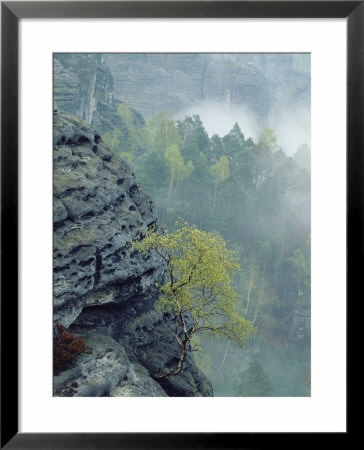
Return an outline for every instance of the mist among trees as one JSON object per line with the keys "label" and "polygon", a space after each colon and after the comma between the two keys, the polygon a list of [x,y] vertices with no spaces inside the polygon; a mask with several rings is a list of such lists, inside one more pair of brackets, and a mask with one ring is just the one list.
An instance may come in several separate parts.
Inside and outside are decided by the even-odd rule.
{"label": "mist among trees", "polygon": [[144,123],[131,108],[120,102],[118,112],[127,126],[127,132],[116,129],[104,133],[103,140],[129,163],[142,185],[150,194],[157,206],[159,226],[173,232],[179,217],[203,231],[221,234],[239,258],[243,270],[233,280],[239,296],[238,309],[240,314],[252,323],[257,329],[256,337],[242,350],[223,337],[195,336],[192,341],[196,349],[195,360],[212,383],[216,396],[310,396],[310,146],[303,142],[290,157],[279,146],[275,130],[266,126],[255,139],[244,133],[243,124],[235,123],[227,134],[220,136],[216,134],[209,135],[197,113],[177,120],[167,111],[157,111]]}

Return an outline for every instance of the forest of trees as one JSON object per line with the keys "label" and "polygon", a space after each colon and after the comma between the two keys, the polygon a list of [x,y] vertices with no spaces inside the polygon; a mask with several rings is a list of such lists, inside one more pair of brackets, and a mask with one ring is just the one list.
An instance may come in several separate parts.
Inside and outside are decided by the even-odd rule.
{"label": "forest of trees", "polygon": [[293,327],[293,319],[296,314],[309,317],[310,311],[310,148],[305,144],[301,145],[293,156],[287,156],[279,146],[273,129],[266,127],[256,141],[242,133],[244,124],[235,124],[226,136],[208,135],[198,115],[186,117],[176,122],[168,113],[157,112],[143,124],[125,104],[120,104],[118,111],[126,125],[127,133],[116,129],[103,135],[104,141],[131,165],[140,183],[156,203],[159,225],[173,232],[176,221],[181,218],[205,231],[220,233],[239,257],[243,271],[233,280],[240,295],[239,312],[257,327],[258,333],[244,352],[225,339],[195,338],[194,345],[203,351],[195,353],[197,363],[211,381],[216,395],[248,395],[242,385],[242,375],[249,368],[259,372],[262,386],[254,386],[255,390],[278,396],[310,396],[310,331],[308,326]]}

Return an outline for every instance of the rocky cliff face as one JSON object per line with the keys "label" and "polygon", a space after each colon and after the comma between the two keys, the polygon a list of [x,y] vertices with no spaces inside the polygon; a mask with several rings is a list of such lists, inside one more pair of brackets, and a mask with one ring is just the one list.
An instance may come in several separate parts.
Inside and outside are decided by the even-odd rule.
{"label": "rocky cliff face", "polygon": [[142,255],[129,249],[128,243],[141,237],[142,231],[156,223],[155,207],[149,195],[144,191],[125,162],[109,150],[95,131],[87,124],[60,110],[54,112],[54,322],[62,324],[85,338],[86,350],[78,359],[74,367],[55,376],[54,385],[55,395],[66,396],[124,396],[128,395],[147,396],[187,396],[212,395],[211,385],[194,364],[193,356],[189,355],[184,371],[178,376],[168,378],[158,383],[153,377],[158,369],[174,365],[178,354],[171,318],[166,314],[154,311],[154,303],[157,297],[155,283],[162,280],[164,269],[161,261],[153,255]]}
{"label": "rocky cliff face", "polygon": [[203,101],[214,102],[227,105],[247,105],[256,114],[258,119],[265,121],[277,110],[287,106],[285,102],[309,105],[309,94],[310,76],[308,60],[309,55],[299,54],[177,54],[115,54],[105,55],[105,60],[111,71],[114,81],[114,95],[122,100],[127,101],[147,118],[157,110],[168,110],[175,113]]}
{"label": "rocky cliff face", "polygon": [[[113,131],[116,127],[126,138],[128,134],[128,128],[121,116],[117,112],[118,105],[122,102],[114,98],[113,89],[113,78],[109,68],[105,65],[105,58],[100,54],[58,54],[54,55],[53,63],[54,97],[54,107],[68,112],[90,124],[102,134],[108,131]],[[138,113],[133,110],[135,119],[140,125],[144,125],[144,118]]]}

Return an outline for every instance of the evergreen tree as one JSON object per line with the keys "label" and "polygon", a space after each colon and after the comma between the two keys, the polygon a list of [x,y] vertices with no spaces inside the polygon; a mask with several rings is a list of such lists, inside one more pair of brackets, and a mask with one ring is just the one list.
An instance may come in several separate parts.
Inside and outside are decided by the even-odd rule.
{"label": "evergreen tree", "polygon": [[208,154],[208,158],[211,164],[215,164],[224,154],[224,148],[222,140],[218,135],[214,134],[211,138],[210,141],[210,145]]}
{"label": "evergreen tree", "polygon": [[232,160],[239,154],[242,149],[243,151],[245,141],[244,136],[236,122],[233,128],[228,134],[223,137],[223,142],[225,150],[225,154]]}
{"label": "evergreen tree", "polygon": [[177,126],[179,131],[180,137],[182,143],[181,148],[181,153],[184,157],[186,161],[190,160],[194,163],[196,162],[195,158],[201,153],[205,155],[209,154],[210,141],[207,133],[198,115],[193,115],[192,117],[188,116],[182,121],[178,121]]}
{"label": "evergreen tree", "polygon": [[237,396],[248,397],[268,397],[273,396],[273,390],[271,382],[268,375],[263,369],[261,365],[257,359],[249,364],[249,367],[242,373],[241,377],[241,381],[236,394]]}
{"label": "evergreen tree", "polygon": [[[132,163],[137,177],[156,203],[158,220],[172,232],[178,217],[184,216],[187,221],[208,232],[217,231],[236,248],[241,249],[240,254],[245,270],[234,279],[240,298],[237,306],[240,314],[257,326],[257,344],[261,352],[260,357],[274,383],[276,395],[306,395],[302,379],[296,376],[311,363],[304,352],[309,344],[306,338],[296,345],[292,340],[292,316],[299,307],[306,314],[310,304],[310,244],[306,242],[310,231],[310,151],[308,146],[302,145],[294,156],[288,157],[278,146],[273,129],[264,129],[256,144],[251,138],[245,137],[237,123],[224,138],[214,135],[210,139],[199,117],[190,116],[176,123],[170,114],[158,112],[143,126],[129,107],[121,107],[118,111],[125,126],[104,135],[103,140],[115,151]],[[207,377],[213,381],[216,394],[228,395],[237,391],[240,365],[234,349],[224,340],[205,339],[201,343],[209,364],[203,364]],[[266,355],[272,355],[275,351],[282,356],[281,364],[277,368]],[[250,387],[249,395],[274,395],[269,393],[262,394]],[[265,384],[260,370],[255,367],[256,375],[262,378],[260,386]],[[292,349],[298,350],[297,360],[291,359]],[[240,384],[254,368],[243,377]]]}

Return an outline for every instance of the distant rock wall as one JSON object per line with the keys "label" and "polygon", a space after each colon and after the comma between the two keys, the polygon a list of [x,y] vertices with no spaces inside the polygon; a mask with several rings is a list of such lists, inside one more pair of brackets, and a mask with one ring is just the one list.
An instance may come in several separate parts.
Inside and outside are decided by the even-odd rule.
{"label": "distant rock wall", "polygon": [[109,69],[103,64],[103,60],[100,54],[65,54],[55,54],[53,63],[54,67],[54,98],[55,106],[61,109],[69,112],[82,119],[88,123],[92,123],[96,112],[97,114],[98,102],[111,105],[113,100],[113,79]]}
{"label": "distant rock wall", "polygon": [[[70,54],[66,53],[62,54],[56,53],[53,58],[54,102],[54,109],[58,108],[68,112],[89,124],[90,124],[102,134],[117,128],[127,137],[128,131],[127,127],[121,116],[116,112],[120,101],[114,98],[113,89],[113,78],[109,69],[105,64],[104,59],[101,54]],[[137,120],[144,124],[144,119],[137,113]]]}
{"label": "distant rock wall", "polygon": [[211,385],[195,365],[192,354],[188,357],[182,374],[157,382],[153,378],[157,371],[175,363],[179,349],[175,339],[171,317],[153,309],[157,294],[155,284],[163,279],[164,267],[160,259],[150,254],[144,255],[129,249],[128,243],[141,237],[142,232],[156,223],[155,207],[149,195],[142,189],[128,165],[120,158],[109,150],[95,131],[86,123],[58,109],[54,114],[54,322],[62,324],[85,338],[87,347],[74,367],[55,376],[55,395],[68,396],[111,396],[134,395],[148,396],[161,395],[186,396],[212,395]]}
{"label": "distant rock wall", "polygon": [[256,114],[258,119],[267,120],[269,115],[276,109],[287,107],[284,102],[309,104],[310,68],[309,55],[301,54],[202,54],[195,53],[185,54],[166,54],[113,54],[105,55],[106,64],[110,68],[114,81],[114,95],[132,106],[142,113],[144,117],[149,117],[157,110],[168,110],[175,113],[203,101],[219,103],[224,106],[245,104]]}

